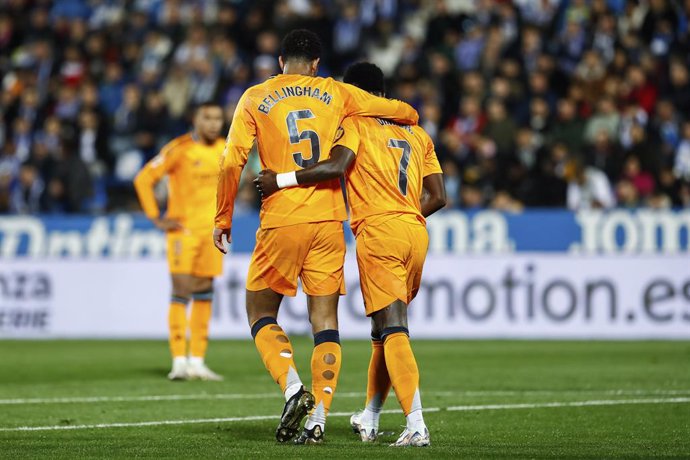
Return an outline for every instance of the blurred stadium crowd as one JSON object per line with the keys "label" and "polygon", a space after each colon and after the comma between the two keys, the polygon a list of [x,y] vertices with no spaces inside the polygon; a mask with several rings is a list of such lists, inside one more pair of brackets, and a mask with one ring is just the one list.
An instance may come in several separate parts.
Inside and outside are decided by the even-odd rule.
{"label": "blurred stadium crowd", "polygon": [[[145,161],[151,158],[165,142],[188,130],[190,106],[211,99],[223,105],[229,125],[236,102],[246,88],[278,72],[277,61],[281,35],[295,27],[306,27],[320,34],[328,51],[322,60],[321,75],[339,76],[349,63],[365,58],[378,64],[387,75],[389,95],[412,103],[421,114],[421,123],[434,139],[446,176],[449,206],[467,208],[487,207],[515,211],[527,206],[582,208],[639,207],[690,207],[690,0],[361,0],[235,0],[1,0],[0,9],[0,213],[71,213],[137,209],[130,180]],[[240,192],[241,209],[254,209],[259,203],[249,180]]]}

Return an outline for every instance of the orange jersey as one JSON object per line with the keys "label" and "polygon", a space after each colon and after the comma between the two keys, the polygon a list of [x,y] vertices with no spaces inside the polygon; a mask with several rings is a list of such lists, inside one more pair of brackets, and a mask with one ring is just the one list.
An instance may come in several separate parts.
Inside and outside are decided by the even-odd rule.
{"label": "orange jersey", "polygon": [[164,176],[169,176],[167,217],[178,220],[186,230],[210,232],[213,227],[213,218],[215,214],[215,198],[218,175],[218,165],[224,149],[224,143],[221,138],[211,145],[195,141],[193,134],[186,134],[169,142],[154,159],[148,162],[135,178],[134,183],[142,207],[147,216],[153,220],[161,214],[154,195],[154,186]]}
{"label": "orange jersey", "polygon": [[355,152],[356,158],[346,177],[346,185],[351,214],[351,226],[355,235],[365,220],[374,216],[389,214],[409,214],[421,222],[425,222],[421,214],[420,202],[423,185],[423,178],[429,175],[442,172],[434,148],[432,140],[424,130],[418,126],[401,126],[384,120],[373,118],[356,117],[344,120],[341,126],[343,130],[335,144],[344,146]]}
{"label": "orange jersey", "polygon": [[[403,102],[376,97],[356,87],[327,78],[287,74],[281,74],[247,90],[240,99],[228,137],[218,185],[216,218],[215,223],[218,228],[230,229],[233,209],[241,173],[256,138],[262,168],[283,172],[297,171],[328,157],[338,128],[345,117],[357,115],[390,118],[406,124],[415,124],[418,119],[416,111]],[[347,220],[346,211],[338,179],[314,185],[283,189],[263,201],[261,211],[261,228],[265,229],[314,222]]]}

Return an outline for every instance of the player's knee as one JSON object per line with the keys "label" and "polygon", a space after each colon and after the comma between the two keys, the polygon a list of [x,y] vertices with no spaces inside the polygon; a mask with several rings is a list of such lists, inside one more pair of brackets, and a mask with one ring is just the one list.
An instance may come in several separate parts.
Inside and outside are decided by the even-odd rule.
{"label": "player's knee", "polygon": [[189,297],[184,297],[186,296],[179,295],[173,292],[170,299],[171,304],[177,304],[185,306],[187,306],[187,305],[189,301]]}
{"label": "player's knee", "polygon": [[191,299],[198,301],[205,301],[212,302],[214,293],[213,289],[208,289],[206,290],[193,292],[191,295]]}
{"label": "player's knee", "polygon": [[191,286],[191,290],[193,293],[202,292],[208,292],[213,290],[213,278],[205,278],[195,277],[190,282]]}
{"label": "player's knee", "polygon": [[246,291],[246,311],[249,325],[251,326],[257,321],[262,318],[267,317],[277,318],[280,303],[282,299],[282,295],[276,293],[268,289],[261,291]]}
{"label": "player's knee", "polygon": [[317,311],[311,311],[309,317],[310,322],[312,326],[312,332],[316,334],[322,331],[329,330],[338,330],[337,315],[337,311],[323,310]]}
{"label": "player's knee", "polygon": [[191,296],[193,300],[208,301],[213,301],[213,278],[200,278],[196,277],[191,280]]}
{"label": "player's knee", "polygon": [[382,328],[372,316],[371,321],[371,339],[376,341],[380,341],[381,340],[381,336]]}
{"label": "player's knee", "polygon": [[177,298],[190,300],[189,299],[191,298],[192,294],[190,290],[190,289],[183,287],[173,287],[172,294],[172,296]]}
{"label": "player's knee", "polygon": [[187,276],[181,275],[172,275],[172,295],[177,297],[190,299],[192,292],[192,288],[191,283]]}
{"label": "player's knee", "polygon": [[400,328],[407,329],[407,308],[406,304],[400,301],[396,301],[384,309],[376,312],[372,317],[372,331],[376,330],[379,334],[383,334],[385,330],[393,328]]}
{"label": "player's knee", "polygon": [[190,287],[189,286],[181,285],[177,285],[177,286],[173,284],[173,295],[179,297],[183,297],[189,299],[192,295],[192,290],[188,288]]}

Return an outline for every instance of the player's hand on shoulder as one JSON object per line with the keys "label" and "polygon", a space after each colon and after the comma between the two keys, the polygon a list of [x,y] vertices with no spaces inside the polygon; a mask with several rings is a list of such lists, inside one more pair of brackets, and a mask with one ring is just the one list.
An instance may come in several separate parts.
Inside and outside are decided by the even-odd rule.
{"label": "player's hand on shoulder", "polygon": [[169,232],[173,231],[182,230],[183,227],[177,220],[163,217],[154,220],[153,222],[156,227],[161,230],[165,232]]}
{"label": "player's hand on shoulder", "polygon": [[263,199],[267,198],[274,193],[279,190],[277,179],[277,173],[269,169],[267,169],[260,172],[257,178],[253,181]]}
{"label": "player's hand on shoulder", "polygon": [[231,229],[214,228],[213,235],[214,244],[218,250],[224,254],[227,254],[227,249],[224,243],[223,239],[223,235],[225,235],[228,246],[231,242]]}

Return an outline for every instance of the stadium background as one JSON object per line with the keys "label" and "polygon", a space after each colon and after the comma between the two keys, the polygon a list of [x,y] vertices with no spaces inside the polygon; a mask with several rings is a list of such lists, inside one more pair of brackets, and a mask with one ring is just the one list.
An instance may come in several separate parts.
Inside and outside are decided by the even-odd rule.
{"label": "stadium background", "polygon": [[[165,305],[169,290],[163,253],[163,238],[140,213],[130,180],[164,143],[189,129],[189,107],[208,98],[222,103],[229,126],[236,101],[247,87],[276,73],[280,36],[293,27],[308,27],[319,34],[327,46],[320,73],[338,77],[349,63],[365,58],[384,69],[389,95],[410,102],[420,113],[422,125],[434,139],[445,174],[449,208],[429,221],[431,247],[423,290],[412,314],[412,332],[415,337],[628,338],[689,338],[690,315],[690,118],[690,81],[688,70],[690,2],[601,0],[438,1],[370,0],[205,1],[11,0],[0,5],[0,302],[0,337],[165,337]],[[249,180],[259,167],[255,157],[249,164],[236,209],[235,241],[225,275],[219,281],[212,336],[246,338],[241,289],[257,223],[258,198]],[[353,262],[348,260],[349,293],[340,312],[344,337],[367,337]],[[282,314],[288,331],[307,332],[303,297],[287,303]]]}

